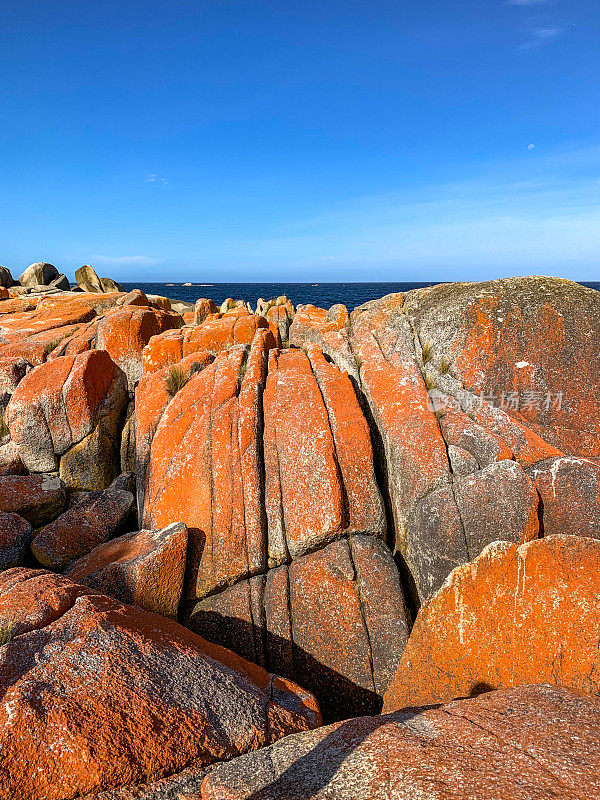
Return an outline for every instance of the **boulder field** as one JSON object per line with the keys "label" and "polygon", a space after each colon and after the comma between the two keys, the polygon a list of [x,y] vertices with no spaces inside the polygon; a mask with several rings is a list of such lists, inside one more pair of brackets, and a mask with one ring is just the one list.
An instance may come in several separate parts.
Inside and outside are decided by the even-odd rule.
{"label": "boulder field", "polygon": [[15,280],[4,267],[0,276],[0,800],[178,800],[427,800],[588,798],[600,795],[600,293],[568,281],[536,277],[444,285],[386,296],[353,309],[295,306],[285,297],[260,302],[198,300],[194,308],[122,287],[82,266],[74,291],[53,265],[40,261]]}

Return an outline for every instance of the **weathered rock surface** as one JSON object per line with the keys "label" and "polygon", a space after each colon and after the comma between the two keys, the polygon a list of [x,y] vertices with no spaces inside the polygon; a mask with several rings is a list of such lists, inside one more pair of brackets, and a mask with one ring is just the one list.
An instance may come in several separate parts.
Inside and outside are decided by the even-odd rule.
{"label": "weathered rock surface", "polygon": [[4,697],[0,712],[0,743],[3,755],[0,767],[0,797],[61,800],[130,783],[153,781],[193,764],[201,766],[269,744],[286,734],[316,726],[320,719],[312,696],[219,647],[213,646],[168,619],[121,603],[61,576],[43,571],[15,569],[0,573],[0,625],[12,624],[12,639],[0,649],[0,681]]}
{"label": "weathered rock surface", "polygon": [[0,286],[7,288],[11,288],[15,282],[12,275],[10,270],[6,267],[0,265]]}
{"label": "weathered rock surface", "polygon": [[597,291],[557,278],[530,277],[505,279],[480,283],[452,283],[410,292],[406,297],[406,309],[412,320],[421,343],[430,342],[435,365],[444,357],[450,365],[450,372],[465,388],[500,402],[504,398],[509,411],[549,443],[569,454],[598,457],[600,453],[600,395],[588,389],[599,384],[600,376],[600,343],[596,334],[600,323],[600,297]]}
{"label": "weathered rock surface", "polygon": [[[415,709],[379,717],[363,717],[305,733],[291,735],[265,749],[216,766],[198,779],[196,798],[203,800],[348,800],[402,800],[409,798],[428,800],[463,800],[480,797],[489,800],[550,800],[579,800],[597,795],[600,790],[600,760],[598,755],[600,712],[599,700],[551,686],[529,686],[499,691],[428,710]],[[142,793],[141,797],[150,800],[155,795]]]}
{"label": "weathered rock surface", "polygon": [[66,492],[62,481],[55,475],[5,475],[0,477],[0,512],[13,512],[23,517],[34,526],[40,526],[57,517],[66,505]]}
{"label": "weathered rock surface", "polygon": [[0,570],[4,570],[10,567],[18,566],[22,564],[29,544],[32,528],[28,522],[17,514],[0,511]]}
{"label": "weathered rock surface", "polygon": [[186,624],[210,640],[221,642],[257,663],[265,664],[305,686],[318,696],[326,718],[331,719],[351,714],[378,710],[383,693],[389,684],[408,637],[408,620],[397,570],[386,546],[374,537],[352,536],[268,572],[237,584],[196,604]]}
{"label": "weathered rock surface", "polygon": [[370,434],[349,379],[324,359],[320,349],[312,348],[308,356],[298,350],[272,351],[264,397],[266,497],[269,557],[274,566],[307,553],[341,536],[345,531],[370,533],[383,537],[385,530],[385,517],[380,493],[375,480]]}
{"label": "weathered rock surface", "polygon": [[65,574],[75,581],[112,596],[125,603],[134,604],[149,611],[176,618],[182,592],[186,564],[187,542],[187,530],[184,524],[175,523],[161,530],[151,531],[144,530],[120,536],[96,547],[88,554],[76,560],[65,570]]}
{"label": "weathered rock surface", "polygon": [[19,282],[22,286],[29,287],[49,284],[59,276],[58,270],[52,264],[45,262],[37,262],[32,264],[23,272],[19,278]]}
{"label": "weathered rock surface", "polygon": [[190,541],[191,583],[187,592],[192,597],[202,597],[218,588],[265,569],[266,559],[264,510],[260,445],[257,438],[260,423],[258,402],[266,368],[266,352],[273,337],[266,331],[258,334],[250,351],[238,346],[223,354],[197,374],[193,375],[168,405],[161,418],[152,441],[147,493],[144,504],[143,523],[146,528],[160,528],[174,520],[185,522],[189,530]]}
{"label": "weathered rock surface", "polygon": [[85,493],[79,502],[67,510],[56,519],[36,532],[31,543],[31,549],[34,556],[41,565],[55,569],[59,569],[112,537],[127,517],[133,505],[134,499],[130,492],[114,489],[108,489],[104,491]]}
{"label": "weathered rock surface", "polygon": [[349,337],[349,316],[346,307],[341,304],[336,305],[327,310],[310,305],[299,305],[289,330],[289,338],[290,346],[301,347],[308,343],[317,344],[323,351],[342,370],[347,372],[358,384],[359,380],[358,367],[350,346]]}
{"label": "weathered rock surface", "polygon": [[[61,475],[72,488],[99,488],[85,480],[85,461],[95,470],[104,463],[109,473],[115,473],[114,464],[118,450],[118,429],[127,399],[125,376],[105,351],[97,350],[74,356],[59,357],[35,368],[22,379],[12,397],[7,409],[6,416],[13,441],[17,444],[23,463],[31,472],[51,472],[61,467]],[[80,482],[72,469],[61,465],[66,458],[68,463],[73,459],[83,462]],[[65,455],[74,445],[77,449],[69,456]],[[108,474],[108,484],[115,475]]]}
{"label": "weathered rock surface", "polygon": [[569,456],[539,462],[526,471],[534,482],[543,508],[543,526],[545,536],[566,533],[600,539],[600,465],[584,458]]}
{"label": "weathered rock surface", "polygon": [[554,536],[518,546],[507,542],[494,543],[472,562],[454,570],[444,585],[420,611],[393,681],[385,696],[384,712],[410,706],[443,702],[486,690],[530,683],[547,682],[569,687],[593,695],[600,695],[600,604],[600,543],[596,539],[574,536]]}
{"label": "weathered rock surface", "polygon": [[98,325],[96,347],[106,350],[127,376],[129,389],[131,392],[142,373],[142,352],[151,337],[169,329],[180,327],[182,320],[178,314],[132,305],[108,311]]}

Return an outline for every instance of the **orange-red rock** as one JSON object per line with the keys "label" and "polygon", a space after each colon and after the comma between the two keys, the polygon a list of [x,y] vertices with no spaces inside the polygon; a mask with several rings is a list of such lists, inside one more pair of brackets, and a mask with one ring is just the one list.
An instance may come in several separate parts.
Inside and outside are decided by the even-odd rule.
{"label": "orange-red rock", "polygon": [[[580,800],[600,796],[600,704],[598,699],[550,686],[528,686],[499,691],[450,703],[440,708],[410,710],[385,716],[349,720],[310,732],[292,735],[265,749],[201,771],[171,779],[171,798],[193,797],[202,800],[366,800]],[[166,797],[158,793],[142,794],[140,800]]]}
{"label": "orange-red rock", "polygon": [[346,715],[377,711],[400,658],[408,636],[408,621],[398,574],[389,550],[375,537],[358,535],[332,543],[322,549],[261,575],[241,582],[196,604],[186,624],[210,640],[224,644],[257,663],[270,664],[272,669],[304,684],[317,695],[326,717],[336,719]]}
{"label": "orange-red rock", "polygon": [[292,323],[289,330],[289,341],[291,347],[301,347],[308,343],[313,343],[319,345],[341,370],[345,371],[359,382],[358,367],[350,346],[349,337],[349,316],[346,307],[341,304],[332,306],[328,311],[309,304],[298,306]]}
{"label": "orange-red rock", "polygon": [[160,530],[150,531],[144,530],[123,535],[99,545],[86,555],[73,562],[64,573],[74,581],[86,584],[92,588],[112,596],[125,603],[134,604],[149,611],[176,618],[183,587],[187,547],[187,530],[184,524],[175,523]]}
{"label": "orange-red rock", "polygon": [[403,309],[403,295],[396,294],[367,303],[353,311],[351,317],[351,345],[360,366],[361,385],[379,434],[386,463],[389,494],[395,523],[396,547],[405,555],[410,545],[411,532],[407,525],[409,517],[419,499],[428,493],[449,483],[450,477],[446,446],[431,406],[425,385],[415,356],[412,331]]}
{"label": "orange-red rock", "polygon": [[54,475],[2,475],[0,479],[0,511],[17,513],[35,526],[42,525],[57,517],[66,505],[66,494],[64,486],[59,478]]}
{"label": "orange-red rock", "polygon": [[284,304],[277,304],[267,309],[266,318],[272,331],[276,334],[278,331],[281,342],[285,345],[288,342],[290,326],[294,317],[294,307],[288,299]]}
{"label": "orange-red rock", "polygon": [[190,348],[206,350],[216,355],[237,344],[251,344],[258,329],[270,329],[276,338],[275,344],[280,345],[277,329],[272,329],[264,317],[249,313],[245,308],[235,308],[222,315],[214,315],[207,317],[203,323],[189,332],[183,354],[187,355]]}
{"label": "orange-red rock", "polygon": [[359,405],[353,385],[348,376],[326,360],[320,347],[309,343],[306,351],[325,405],[334,442],[336,459],[342,484],[345,509],[345,527],[348,532],[365,533],[381,536],[385,534],[386,524],[382,498],[375,478],[371,438],[368,424]]}
{"label": "orange-red rock", "polygon": [[19,357],[0,357],[0,412],[4,411],[14,392],[19,383],[31,368],[30,363],[23,358]]}
{"label": "orange-red rock", "polygon": [[[107,434],[116,437],[116,428],[126,401],[125,377],[105,351],[92,351],[76,356],[60,357],[41,365],[30,372],[21,380],[10,401],[6,415],[13,441],[17,444],[24,464],[30,470],[39,472],[56,470],[60,456],[91,433],[98,424],[106,426]],[[113,456],[109,451],[105,457],[109,459]]]}
{"label": "orange-red rock", "polygon": [[213,299],[200,298],[195,302],[194,319],[194,324],[201,325],[209,315],[216,313],[217,309]]}
{"label": "orange-red rock", "polygon": [[107,350],[111,357],[127,375],[129,388],[131,391],[142,373],[142,352],[151,337],[169,329],[179,328],[183,322],[178,314],[137,306],[125,306],[107,312],[98,327],[96,347]]}
{"label": "orange-red rock", "polygon": [[244,347],[236,347],[224,353],[198,374],[194,375],[175,396],[163,414],[152,442],[147,494],[144,505],[143,523],[146,528],[160,528],[174,521],[183,521],[189,528],[192,583],[189,588],[191,596],[201,597],[217,588],[264,569],[266,561],[262,479],[258,434],[260,422],[259,400],[264,380],[266,352],[273,342],[270,332],[259,332],[249,353]]}
{"label": "orange-red rock", "polygon": [[86,493],[77,504],[67,510],[56,519],[35,532],[31,545],[31,551],[38,562],[44,566],[59,569],[80,556],[89,552],[98,545],[112,537],[127,517],[133,505],[134,498],[130,492],[120,490],[109,489],[99,492]]}
{"label": "orange-red rock", "polygon": [[492,398],[495,404],[504,402],[510,414],[549,443],[568,454],[596,457],[600,455],[600,395],[588,389],[600,383],[600,345],[596,333],[600,324],[600,293],[572,282],[553,278],[530,277],[504,279],[479,283],[452,283],[415,291],[407,295],[406,306],[421,341],[432,344],[435,362],[444,357],[450,365],[450,370],[465,388]]}
{"label": "orange-red rock", "polygon": [[313,698],[289,682],[284,682],[223,649],[210,644],[166,618],[121,603],[59,575],[41,571],[14,569],[0,573],[0,625],[12,624],[12,639],[0,649],[0,681],[3,697],[0,713],[0,798],[21,797],[33,800],[62,800],[131,783],[152,781],[177,772],[193,762],[197,767],[267,745],[286,734],[320,724]]}
{"label": "orange-red rock", "polygon": [[600,695],[600,605],[600,542],[590,538],[574,536],[555,536],[519,545],[499,541],[487,547],[473,562],[455,569],[442,587],[420,611],[393,681],[385,696],[384,711],[392,711],[403,707],[443,702],[489,689],[544,682],[565,686],[594,695]]}
{"label": "orange-red rock", "polygon": [[[164,411],[172,399],[168,384],[171,367],[166,366],[156,372],[152,371],[140,378],[135,390],[136,406],[134,425],[135,429],[135,466],[137,481],[138,508],[143,510],[151,445],[157,427]],[[192,374],[199,372],[211,363],[215,358],[206,352],[196,352],[172,365],[178,372],[187,378]],[[152,343],[159,340],[161,336],[153,337]]]}

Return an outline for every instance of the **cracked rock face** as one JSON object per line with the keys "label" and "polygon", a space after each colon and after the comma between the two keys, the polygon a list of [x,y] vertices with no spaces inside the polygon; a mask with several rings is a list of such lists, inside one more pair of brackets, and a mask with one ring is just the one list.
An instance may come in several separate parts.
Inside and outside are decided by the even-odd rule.
{"label": "cracked rock face", "polygon": [[[431,287],[385,297],[354,309],[295,306],[284,297],[250,308],[243,300],[185,306],[135,291],[127,295],[100,278],[98,291],[0,299],[0,407],[7,407],[0,442],[0,526],[5,520],[3,563],[48,564],[89,585],[75,589],[68,578],[22,571],[0,573],[10,600],[1,663],[26,719],[18,730],[29,754],[41,741],[44,765],[38,772],[15,766],[20,780],[42,780],[27,797],[60,797],[56,768],[68,773],[66,797],[89,795],[99,800],[264,797],[383,798],[416,796],[473,797],[542,798],[598,795],[588,768],[595,760],[583,748],[569,760],[554,730],[583,730],[577,745],[595,752],[597,743],[588,733],[594,699],[582,700],[563,688],[598,696],[597,546],[600,535],[600,350],[600,294],[569,282],[542,277]],[[317,696],[327,722],[380,711],[383,700],[394,717],[365,718],[302,736],[214,770],[206,766],[317,723],[315,700]],[[451,701],[485,691],[488,695],[425,711],[400,710]],[[11,640],[10,619],[23,619],[38,620]],[[161,613],[140,634],[142,608]],[[253,682],[251,706],[238,683]],[[164,619],[176,615],[186,629]]]}

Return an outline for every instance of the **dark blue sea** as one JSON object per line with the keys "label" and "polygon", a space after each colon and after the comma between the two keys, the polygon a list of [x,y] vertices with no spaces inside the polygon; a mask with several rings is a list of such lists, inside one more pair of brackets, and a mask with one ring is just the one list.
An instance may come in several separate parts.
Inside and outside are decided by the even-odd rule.
{"label": "dark blue sea", "polygon": [[[316,306],[327,308],[336,303],[343,303],[350,310],[363,303],[394,292],[405,292],[412,289],[435,285],[428,282],[367,282],[363,283],[221,283],[205,284],[195,283],[189,287],[179,283],[147,283],[123,284],[127,289],[138,288],[149,294],[155,294],[190,303],[194,303],[200,297],[212,298],[218,306],[227,298],[242,299],[255,306],[258,298],[269,299],[285,295],[296,305],[303,303],[310,303]],[[600,282],[582,282],[583,285],[600,290]]]}

